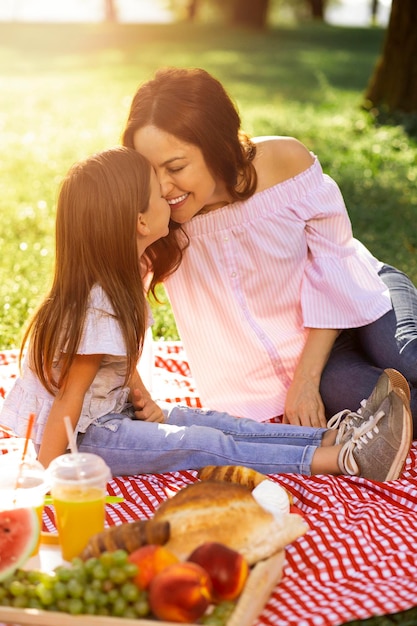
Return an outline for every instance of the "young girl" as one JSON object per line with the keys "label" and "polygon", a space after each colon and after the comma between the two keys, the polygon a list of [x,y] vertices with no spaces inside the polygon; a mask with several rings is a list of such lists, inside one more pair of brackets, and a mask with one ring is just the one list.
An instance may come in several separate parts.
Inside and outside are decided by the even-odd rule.
{"label": "young girl", "polygon": [[63,182],[58,201],[56,221],[56,261],[52,288],[31,321],[23,339],[22,350],[27,349],[23,372],[6,398],[0,420],[21,436],[25,435],[28,416],[33,411],[36,415],[34,441],[39,450],[39,460],[46,466],[57,456],[65,453],[68,444],[63,418],[68,415],[77,434],[79,449],[101,455],[115,475],[162,472],[197,468],[207,465],[246,465],[264,473],[282,472],[356,474],[379,480],[389,480],[399,476],[411,443],[411,424],[407,398],[396,387],[402,381],[390,372],[384,373],[362,411],[363,425],[358,429],[357,414],[348,413],[335,419],[337,429],[303,428],[236,418],[226,414],[174,406],[164,411],[153,401],[143,384],[136,369],[146,329],[150,322],[144,291],[141,259],[148,246],[168,233],[169,207],[161,192],[156,175],[147,160],[135,151],[127,148],[115,148],[96,155],[73,167]]}
{"label": "young girl", "polygon": [[404,273],[379,261],[353,236],[346,208],[337,184],[323,172],[317,157],[295,138],[279,136],[251,138],[242,131],[238,110],[220,82],[201,68],[168,68],[159,70],[154,77],[137,88],[130,110],[122,142],[148,157],[157,173],[163,194],[171,208],[170,234],[146,252],[153,274],[152,289],[159,282],[164,282],[199,395],[204,405],[260,421],[282,415],[284,421],[295,425],[326,426],[326,420],[343,408],[359,406],[360,399],[368,397],[385,367],[399,369],[411,384],[411,405],[417,434],[417,290]]}

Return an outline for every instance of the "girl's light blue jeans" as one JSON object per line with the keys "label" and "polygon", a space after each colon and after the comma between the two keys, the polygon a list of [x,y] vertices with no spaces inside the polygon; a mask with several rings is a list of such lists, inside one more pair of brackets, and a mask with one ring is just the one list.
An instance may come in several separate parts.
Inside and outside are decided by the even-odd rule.
{"label": "girl's light blue jeans", "polygon": [[80,451],[94,453],[102,457],[110,467],[114,476],[166,472],[189,469],[198,469],[207,465],[243,465],[264,473],[297,473],[309,475],[314,452],[319,447],[326,429],[295,426],[272,423],[259,423],[249,419],[237,418],[225,413],[195,409],[184,406],[172,405],[171,409],[166,411],[166,422],[162,424],[131,419],[128,414],[110,414],[100,418],[96,424],[90,425],[85,434],[78,435],[78,446]]}
{"label": "girl's light blue jeans", "polygon": [[411,407],[414,424],[414,438],[417,438],[417,290],[406,274],[391,266],[385,264],[378,273],[389,289],[393,309],[374,322],[363,327],[344,331],[338,336],[321,379],[320,390],[328,418],[344,408],[356,410],[359,406],[362,399],[369,397],[380,375],[385,368],[394,368],[401,372],[409,382],[411,389]]}

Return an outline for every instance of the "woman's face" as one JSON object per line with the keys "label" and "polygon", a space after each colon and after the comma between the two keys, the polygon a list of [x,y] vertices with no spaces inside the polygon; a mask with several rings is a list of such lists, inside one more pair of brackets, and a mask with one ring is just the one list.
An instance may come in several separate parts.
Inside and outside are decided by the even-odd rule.
{"label": "woman's face", "polygon": [[225,199],[224,185],[216,181],[207,166],[200,149],[195,145],[181,141],[173,135],[161,130],[155,126],[149,125],[136,131],[134,135],[134,148],[150,161],[156,172],[161,186],[161,190],[170,207],[172,220],[180,224],[188,222],[202,209]]}

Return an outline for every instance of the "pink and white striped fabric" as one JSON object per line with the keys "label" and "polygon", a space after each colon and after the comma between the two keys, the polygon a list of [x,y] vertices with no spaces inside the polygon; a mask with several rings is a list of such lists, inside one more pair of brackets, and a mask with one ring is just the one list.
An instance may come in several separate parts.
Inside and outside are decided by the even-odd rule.
{"label": "pink and white striped fabric", "polygon": [[[322,476],[306,477],[297,474],[269,476],[291,492],[295,504],[310,525],[310,531],[287,548],[283,580],[276,588],[254,626],[335,626],[356,619],[399,612],[417,605],[417,442],[414,442],[401,479],[387,483],[378,483],[359,478]],[[109,481],[109,494],[124,496],[124,502],[107,507],[107,524],[112,525],[134,520],[150,518],[158,505],[167,497],[166,489],[175,491],[197,480],[195,470],[164,474],[119,477]],[[189,406],[199,406],[199,401],[181,345],[177,343],[157,343],[155,351],[156,372],[155,379],[159,396],[165,390],[165,400],[186,402]],[[17,371],[15,352],[0,353],[0,397],[6,393]],[[44,530],[55,531],[52,507],[46,507],[44,518]]]}
{"label": "pink and white striped fabric", "polygon": [[321,329],[345,329],[361,327],[379,318],[391,308],[390,292],[376,273],[382,264],[354,237],[342,195],[335,181],[324,173],[318,160],[314,157],[312,165],[294,177],[256,193],[248,199],[196,216],[183,226],[190,242],[179,267],[164,283],[180,335],[203,403],[208,407],[261,422],[283,414],[286,396],[310,328]]}

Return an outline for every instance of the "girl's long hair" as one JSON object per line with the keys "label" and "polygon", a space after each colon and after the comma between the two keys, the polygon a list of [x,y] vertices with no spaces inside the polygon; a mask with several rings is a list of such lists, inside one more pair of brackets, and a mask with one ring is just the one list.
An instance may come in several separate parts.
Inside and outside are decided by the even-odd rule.
{"label": "girl's long hair", "polygon": [[[257,177],[253,162],[256,150],[248,135],[241,130],[241,120],[236,107],[219,81],[202,69],[167,68],[157,71],[154,77],[140,86],[133,99],[122,139],[124,145],[134,149],[134,135],[137,130],[147,125],[152,125],[173,135],[184,142],[195,145],[200,148],[206,163],[214,176],[224,181],[228,192],[235,201],[247,199],[256,191]],[[145,259],[154,273],[149,290],[155,295],[156,286],[176,270],[180,264],[188,244],[188,240],[181,226],[171,220],[168,236],[152,244],[145,253]]]}
{"label": "girl's long hair", "polygon": [[[52,287],[30,322],[23,339],[20,355],[22,359],[25,344],[29,344],[30,366],[46,389],[53,394],[64,384],[81,338],[91,289],[96,284],[100,285],[109,298],[124,338],[127,356],[126,383],[133,372],[141,352],[146,325],[146,302],[137,247],[137,221],[139,212],[147,212],[150,195],[150,163],[133,149],[117,147],[95,155],[73,166],[62,183],[58,200],[56,220],[56,248],[54,273]],[[53,365],[58,357],[61,368],[59,380],[54,379]]]}

